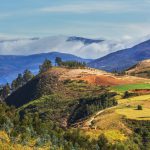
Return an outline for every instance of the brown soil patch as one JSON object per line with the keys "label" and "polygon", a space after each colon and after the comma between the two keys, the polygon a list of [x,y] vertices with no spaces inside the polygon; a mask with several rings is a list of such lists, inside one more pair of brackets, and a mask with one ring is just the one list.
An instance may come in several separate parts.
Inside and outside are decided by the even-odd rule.
{"label": "brown soil patch", "polygon": [[58,68],[54,68],[48,71],[49,74],[50,72],[55,74],[58,75],[60,80],[69,80],[67,79],[74,80],[83,80],[91,84],[106,86],[122,85],[126,84],[143,83],[150,83],[150,79],[146,79],[138,77],[128,76],[129,75],[123,76],[115,76],[114,74],[105,72],[105,71],[90,68],[82,69],[76,69]]}
{"label": "brown soil patch", "polygon": [[84,80],[91,84],[101,85],[106,86],[111,86],[120,85],[129,84],[140,83],[144,83],[145,81],[145,83],[149,80],[145,79],[147,80],[141,78],[128,76],[118,77],[117,77],[113,75],[109,76],[111,75],[92,75],[85,77],[81,78],[81,80]]}

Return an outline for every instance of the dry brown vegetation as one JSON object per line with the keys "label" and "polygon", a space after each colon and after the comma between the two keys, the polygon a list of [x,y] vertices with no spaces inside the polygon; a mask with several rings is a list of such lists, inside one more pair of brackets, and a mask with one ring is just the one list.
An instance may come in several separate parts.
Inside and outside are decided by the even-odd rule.
{"label": "dry brown vegetation", "polygon": [[150,83],[150,79],[144,79],[139,77],[127,76],[129,75],[121,76],[115,76],[115,75],[111,73],[107,73],[107,72],[95,69],[88,68],[84,69],[75,69],[57,68],[53,68],[53,69],[49,71],[52,72],[55,74],[59,75],[59,79],[62,80],[69,80],[67,79],[74,80],[83,80],[91,84],[106,86],[122,85],[127,84],[144,83]]}

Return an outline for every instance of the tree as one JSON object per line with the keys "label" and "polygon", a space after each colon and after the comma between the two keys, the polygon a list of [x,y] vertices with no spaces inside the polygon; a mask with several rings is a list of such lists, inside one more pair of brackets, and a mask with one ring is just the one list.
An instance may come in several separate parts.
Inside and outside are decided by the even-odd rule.
{"label": "tree", "polygon": [[16,87],[18,88],[22,86],[23,86],[24,83],[22,74],[18,74],[18,77],[16,79]]}
{"label": "tree", "polygon": [[12,81],[11,86],[12,91],[15,91],[17,88],[17,83],[16,79]]}
{"label": "tree", "polygon": [[101,134],[99,137],[97,142],[101,150],[107,150],[108,148],[108,140],[104,134]]}
{"label": "tree", "polygon": [[12,81],[11,87],[12,91],[14,91],[20,87],[22,87],[24,83],[23,77],[22,74],[18,74],[17,78],[16,79]]}
{"label": "tree", "polygon": [[55,63],[59,66],[63,65],[62,64],[62,59],[60,57],[56,57],[55,59]]}
{"label": "tree", "polygon": [[26,69],[23,74],[23,81],[26,83],[33,78],[34,75],[33,75],[31,71]]}
{"label": "tree", "polygon": [[125,91],[123,96],[124,100],[125,98],[129,98],[130,97],[130,93],[127,91]]}
{"label": "tree", "polygon": [[142,106],[140,105],[138,105],[137,108],[137,110],[143,110]]}
{"label": "tree", "polygon": [[86,67],[86,63],[85,62],[71,61],[65,61],[67,62],[62,62],[61,65],[68,68],[85,68]]}
{"label": "tree", "polygon": [[9,84],[8,83],[3,87],[2,92],[2,96],[4,99],[7,98],[10,93],[10,89],[11,89]]}
{"label": "tree", "polygon": [[32,72],[26,69],[23,74],[22,76],[22,74],[18,74],[18,77],[14,80],[12,81],[11,86],[12,91],[14,91],[20,87],[21,87],[25,84],[30,80],[32,79],[34,75],[31,73]]}
{"label": "tree", "polygon": [[43,63],[43,64],[39,66],[40,71],[38,72],[42,73],[45,72],[51,68],[52,68],[52,64],[50,60],[46,59]]}

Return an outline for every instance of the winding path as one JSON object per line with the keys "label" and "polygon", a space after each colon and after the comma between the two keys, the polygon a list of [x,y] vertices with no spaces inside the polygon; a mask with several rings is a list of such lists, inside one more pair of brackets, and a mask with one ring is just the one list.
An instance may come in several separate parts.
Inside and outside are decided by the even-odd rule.
{"label": "winding path", "polygon": [[86,122],[86,126],[90,127],[92,124],[92,120],[93,122],[96,117],[97,116],[103,113],[103,112],[114,108],[118,106],[112,106],[114,107],[107,108],[103,110],[99,111],[94,115]]}

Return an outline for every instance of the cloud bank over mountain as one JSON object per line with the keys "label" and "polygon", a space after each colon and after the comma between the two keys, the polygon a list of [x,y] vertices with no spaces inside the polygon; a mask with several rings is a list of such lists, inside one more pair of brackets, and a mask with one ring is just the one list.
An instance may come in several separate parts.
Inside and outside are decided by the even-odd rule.
{"label": "cloud bank over mountain", "polygon": [[26,38],[18,39],[20,38],[12,39],[0,39],[0,55],[28,55],[40,53],[53,52],[57,52],[73,54],[74,55],[85,58],[91,58],[93,59],[98,58],[121,49],[123,49],[131,47],[138,43],[148,39],[150,36],[145,37],[137,40],[134,40],[129,37],[125,36],[123,40],[114,41],[110,40],[98,39],[91,39],[78,37],[56,36],[50,36],[52,37],[36,38]]}

